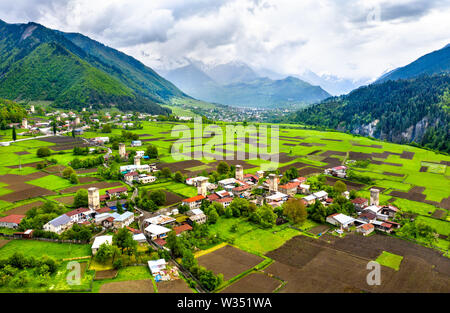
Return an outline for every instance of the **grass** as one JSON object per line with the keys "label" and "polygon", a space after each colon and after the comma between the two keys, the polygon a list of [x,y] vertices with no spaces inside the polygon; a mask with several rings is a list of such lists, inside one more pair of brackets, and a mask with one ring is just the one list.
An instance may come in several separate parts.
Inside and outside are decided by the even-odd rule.
{"label": "grass", "polygon": [[401,256],[384,251],[383,251],[381,255],[376,259],[376,262],[384,266],[389,267],[397,271],[399,270],[401,262],[402,262],[403,258],[403,256]]}
{"label": "grass", "polygon": [[59,243],[31,240],[12,240],[0,249],[0,259],[5,259],[12,255],[16,252],[19,251],[28,256],[42,257],[44,255],[57,259],[61,259],[81,257],[91,255],[91,249],[89,244],[79,244]]}
{"label": "grass", "polygon": [[93,293],[98,293],[102,285],[107,283],[114,282],[127,281],[138,280],[151,279],[153,282],[153,279],[147,266],[129,266],[119,270],[117,276],[113,279],[97,280],[93,281],[92,290]]}
{"label": "grass", "polygon": [[53,175],[49,175],[27,182],[27,183],[40,187],[52,190],[55,190],[67,188],[73,186],[68,179],[65,179],[58,176]]}
{"label": "grass", "polygon": [[[263,229],[254,224],[249,222],[242,218],[233,218],[227,219],[221,216],[216,223],[210,226],[211,232],[219,235],[234,245],[248,251],[263,254],[281,247],[284,243],[295,236],[300,235],[301,233],[284,225],[279,226],[275,226],[269,229]],[[234,224],[238,224],[238,228],[236,232],[231,232],[230,229]]]}
{"label": "grass", "polygon": [[439,234],[446,235],[450,235],[450,223],[445,221],[432,218],[423,216],[418,216],[415,221],[419,221],[424,223],[430,226],[436,230]]}

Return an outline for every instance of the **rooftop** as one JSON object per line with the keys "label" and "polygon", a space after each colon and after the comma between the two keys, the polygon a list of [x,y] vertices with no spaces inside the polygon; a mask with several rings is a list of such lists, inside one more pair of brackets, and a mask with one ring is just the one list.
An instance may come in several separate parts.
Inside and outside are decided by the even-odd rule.
{"label": "rooftop", "polygon": [[19,215],[14,214],[1,218],[0,217],[0,222],[9,223],[20,224],[21,220],[26,217],[24,216],[26,215]]}

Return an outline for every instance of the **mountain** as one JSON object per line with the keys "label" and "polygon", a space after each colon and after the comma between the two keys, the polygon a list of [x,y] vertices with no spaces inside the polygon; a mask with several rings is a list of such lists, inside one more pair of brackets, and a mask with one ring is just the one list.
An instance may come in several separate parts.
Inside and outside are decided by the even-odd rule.
{"label": "mountain", "polygon": [[200,68],[210,77],[216,82],[221,85],[226,85],[235,83],[246,82],[252,81],[260,78],[253,70],[250,66],[242,62],[236,61],[212,66],[200,65]]}
{"label": "mountain", "polygon": [[[194,97],[201,100],[233,106],[265,108],[280,108],[295,105],[301,106],[319,101],[331,96],[319,86],[314,86],[299,79],[294,77],[289,77],[282,79],[274,80],[267,78],[258,77],[256,73],[249,67],[242,63],[235,62],[222,65],[208,66],[200,62],[191,62],[187,65],[170,71],[165,74],[166,78],[172,81],[185,92]],[[234,79],[230,75],[226,80],[227,74],[234,72]],[[223,83],[235,80],[237,82],[229,83]],[[239,67],[243,72],[239,72]],[[213,73],[211,77],[208,73]]]}
{"label": "mountain", "polygon": [[398,143],[408,143],[415,142],[431,149],[435,149],[444,152],[450,153],[449,137],[450,107],[450,74],[428,76],[421,76],[415,79],[390,81],[362,87],[344,96],[330,98],[320,103],[297,112],[291,119],[295,122],[325,127],[386,140]]}
{"label": "mountain", "polygon": [[118,51],[107,47],[80,34],[66,34],[35,23],[21,24],[8,24],[0,20],[0,97],[15,100],[44,100],[53,101],[55,106],[76,109],[92,105],[94,109],[115,106],[122,110],[133,110],[157,114],[168,114],[171,110],[159,106],[173,97],[188,97],[172,84],[138,61]]}
{"label": "mountain", "polygon": [[406,79],[413,78],[417,77],[421,75],[430,75],[444,73],[450,73],[450,44],[445,47],[439,50],[430,53],[421,57],[415,61],[403,67],[401,67],[387,73],[379,78],[376,83],[384,82],[389,80]]}
{"label": "mountain", "polygon": [[369,79],[362,79],[354,80],[340,77],[332,75],[318,75],[312,71],[307,70],[300,74],[295,76],[305,81],[314,85],[318,85],[328,92],[333,95],[341,95],[346,94],[355,89],[363,85],[366,85],[369,81]]}

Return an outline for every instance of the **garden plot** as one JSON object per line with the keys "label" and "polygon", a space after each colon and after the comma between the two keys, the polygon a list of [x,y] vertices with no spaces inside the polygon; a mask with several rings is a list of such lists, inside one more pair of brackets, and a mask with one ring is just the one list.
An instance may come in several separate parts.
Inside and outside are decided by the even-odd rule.
{"label": "garden plot", "polygon": [[4,213],[8,215],[14,214],[19,215],[24,215],[31,209],[35,207],[39,207],[43,205],[45,203],[42,201],[37,201],[33,202],[16,207],[9,210],[5,212]]}
{"label": "garden plot", "polygon": [[119,187],[123,186],[123,184],[119,182],[96,182],[98,183],[94,183],[83,185],[75,186],[67,188],[61,191],[63,193],[74,193],[79,190],[82,189],[88,189],[92,187],[95,187],[101,189],[110,188]]}
{"label": "garden plot", "polygon": [[103,284],[100,288],[99,292],[102,293],[154,293],[153,283],[152,280],[146,279],[148,280],[136,280],[130,281],[112,282]]}
{"label": "garden plot", "polygon": [[118,272],[119,271],[115,269],[111,269],[109,270],[95,271],[95,280],[112,279],[113,279],[117,276]]}
{"label": "garden plot", "polygon": [[224,280],[226,281],[248,270],[262,262],[264,260],[262,257],[252,254],[231,246],[228,245],[208,253],[197,258],[199,265],[203,266],[207,269],[213,271],[216,275],[220,273],[224,275]]}
{"label": "garden plot", "polygon": [[221,291],[221,293],[270,293],[277,289],[282,283],[281,281],[267,275],[263,273],[252,273],[239,280]]}
{"label": "garden plot", "polygon": [[193,291],[187,284],[183,279],[176,279],[178,280],[165,281],[157,282],[157,287],[158,293],[193,293]]}

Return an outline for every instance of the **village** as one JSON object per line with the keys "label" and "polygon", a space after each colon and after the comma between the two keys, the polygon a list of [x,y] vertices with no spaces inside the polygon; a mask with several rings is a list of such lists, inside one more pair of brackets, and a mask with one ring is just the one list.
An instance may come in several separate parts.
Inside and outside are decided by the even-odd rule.
{"label": "village", "polygon": [[[60,186],[53,186],[59,193],[37,207],[26,204],[27,210],[11,214],[6,211],[0,218],[1,235],[9,242],[37,242],[44,241],[89,247],[87,267],[95,284],[112,285],[117,274],[133,265],[147,268],[152,280],[159,284],[165,282],[170,291],[221,292],[244,288],[245,280],[234,283],[233,277],[244,271],[249,279],[257,281],[266,280],[272,291],[287,283],[289,277],[282,273],[281,280],[272,278],[271,269],[276,263],[269,254],[299,237],[330,242],[335,240],[364,242],[364,238],[380,238],[384,235],[395,235],[407,223],[414,220],[385,198],[385,188],[380,188],[373,184],[360,190],[364,185],[354,180],[354,166],[362,162],[359,158],[341,160],[331,157],[324,158],[325,166],[313,167],[306,163],[296,162],[290,151],[281,153],[281,162],[288,165],[264,170],[245,160],[218,160],[210,164],[194,160],[173,162],[165,151],[170,152],[174,139],[166,139],[170,129],[158,128],[173,123],[189,123],[192,118],[180,117],[170,121],[160,121],[161,117],[144,114],[112,114],[105,112],[99,114],[85,109],[78,113],[61,111],[39,112],[31,105],[27,113],[32,117],[10,125],[10,129],[18,129],[15,140],[1,142],[5,149],[30,142],[47,142],[51,145],[34,150],[41,161],[29,164],[21,160],[27,156],[19,154],[17,171],[24,169],[35,175],[29,166],[38,169],[39,176],[56,175]],[[235,272],[220,262],[229,255],[246,264]],[[261,237],[246,238],[246,229],[261,233]],[[291,150],[293,137],[279,136]],[[30,201],[17,193],[18,203]],[[312,161],[320,149],[308,153]],[[146,283],[144,290],[155,289]],[[291,284],[297,288],[305,288],[298,283]],[[329,151],[340,156],[341,152]],[[13,199],[6,193],[5,199]],[[86,276],[86,284],[91,280]]]}

